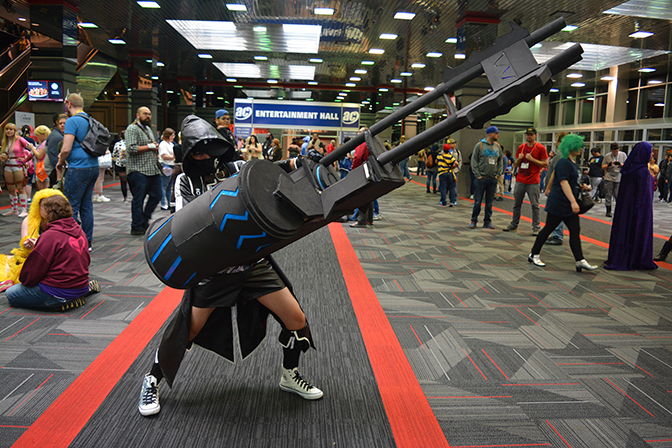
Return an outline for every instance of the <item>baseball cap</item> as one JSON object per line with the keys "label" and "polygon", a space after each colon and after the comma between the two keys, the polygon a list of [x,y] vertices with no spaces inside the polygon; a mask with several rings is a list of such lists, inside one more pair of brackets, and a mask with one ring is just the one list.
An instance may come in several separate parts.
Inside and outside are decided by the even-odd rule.
{"label": "baseball cap", "polygon": [[457,141],[451,138],[449,140],[448,138],[448,143],[451,144],[455,144],[456,142]]}
{"label": "baseball cap", "polygon": [[216,113],[216,118],[220,118],[225,115],[229,115],[229,113],[227,110],[223,109],[218,109]]}
{"label": "baseball cap", "polygon": [[447,143],[443,145],[443,150],[446,151],[450,150],[451,148],[450,143]]}
{"label": "baseball cap", "polygon": [[497,127],[495,126],[491,126],[486,129],[486,134],[495,133],[499,133],[499,131]]}
{"label": "baseball cap", "polygon": [[525,132],[525,134],[537,134],[537,130],[533,127],[529,127]]}

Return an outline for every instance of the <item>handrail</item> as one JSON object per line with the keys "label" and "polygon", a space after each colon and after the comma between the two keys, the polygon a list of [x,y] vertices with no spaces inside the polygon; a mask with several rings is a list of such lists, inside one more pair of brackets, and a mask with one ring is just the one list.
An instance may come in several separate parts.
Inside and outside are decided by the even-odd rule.
{"label": "handrail", "polygon": [[7,72],[13,68],[19,61],[26,57],[29,57],[31,48],[29,47],[21,53],[4,68],[0,71],[0,78]]}

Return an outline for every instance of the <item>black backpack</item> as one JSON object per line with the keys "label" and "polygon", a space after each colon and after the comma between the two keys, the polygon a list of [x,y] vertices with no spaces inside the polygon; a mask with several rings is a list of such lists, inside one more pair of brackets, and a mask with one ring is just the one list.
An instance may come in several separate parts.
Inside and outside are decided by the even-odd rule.
{"label": "black backpack", "polygon": [[110,134],[108,129],[95,119],[88,115],[85,117],[80,115],[81,118],[88,118],[88,129],[84,139],[80,143],[81,147],[90,155],[94,157],[98,157],[104,155],[108,149],[110,141]]}

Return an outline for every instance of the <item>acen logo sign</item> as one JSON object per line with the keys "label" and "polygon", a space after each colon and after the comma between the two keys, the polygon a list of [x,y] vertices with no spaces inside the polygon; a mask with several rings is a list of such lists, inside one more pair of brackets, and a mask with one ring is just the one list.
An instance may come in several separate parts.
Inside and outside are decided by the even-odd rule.
{"label": "acen logo sign", "polygon": [[235,119],[238,120],[245,120],[249,119],[252,115],[253,110],[251,106],[248,106],[244,107],[237,107],[235,111]]}
{"label": "acen logo sign", "polygon": [[343,114],[343,124],[347,125],[356,123],[359,119],[359,115],[360,115],[358,111],[345,111]]}

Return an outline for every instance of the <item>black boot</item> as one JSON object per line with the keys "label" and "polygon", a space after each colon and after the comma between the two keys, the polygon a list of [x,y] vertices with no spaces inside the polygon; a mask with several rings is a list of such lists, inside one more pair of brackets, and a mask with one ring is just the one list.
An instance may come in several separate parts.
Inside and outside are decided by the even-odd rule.
{"label": "black boot", "polygon": [[655,256],[653,260],[656,261],[665,261],[668,255],[672,249],[672,244],[669,240],[664,243],[664,244],[659,254]]}
{"label": "black boot", "polygon": [[612,217],[611,208],[612,207],[608,206],[606,208],[606,212],[605,216],[608,217]]}

